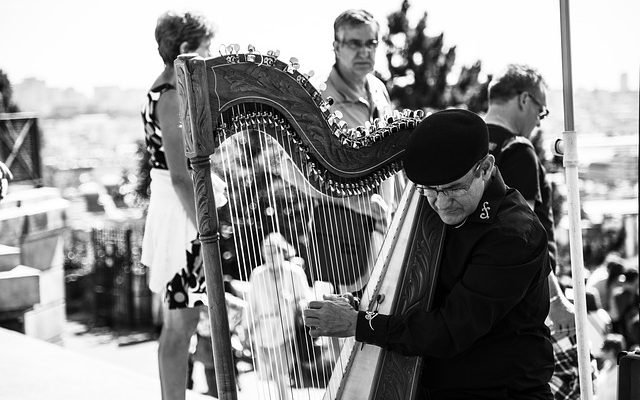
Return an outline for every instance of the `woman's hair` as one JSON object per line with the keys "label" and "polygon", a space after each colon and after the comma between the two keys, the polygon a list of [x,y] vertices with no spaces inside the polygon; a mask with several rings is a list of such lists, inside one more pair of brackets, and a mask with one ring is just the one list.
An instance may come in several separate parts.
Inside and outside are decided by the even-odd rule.
{"label": "woman's hair", "polygon": [[167,11],[158,18],[157,25],[155,31],[155,37],[158,44],[158,51],[165,64],[172,64],[180,53],[180,47],[183,42],[187,42],[188,50],[195,50],[199,47],[203,40],[213,38],[215,32],[213,27],[207,19],[203,16],[189,12],[181,13],[177,13],[173,11]]}

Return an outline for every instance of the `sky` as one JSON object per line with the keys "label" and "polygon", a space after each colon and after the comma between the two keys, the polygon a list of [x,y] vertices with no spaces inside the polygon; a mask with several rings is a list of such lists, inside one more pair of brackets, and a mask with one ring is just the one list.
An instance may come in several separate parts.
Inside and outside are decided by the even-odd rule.
{"label": "sky", "polygon": [[[401,0],[296,0],[234,0],[230,1],[198,0],[114,0],[106,1],[84,0],[0,0],[0,67],[14,84],[31,77],[42,79],[51,87],[71,87],[87,93],[95,86],[119,86],[123,88],[148,88],[163,67],[154,38],[156,18],[167,9],[200,11],[218,27],[212,50],[217,55],[219,46],[238,42],[243,50],[251,43],[262,53],[274,48],[281,51],[281,59],[287,61],[292,56],[299,58],[302,72],[313,70],[318,77],[329,69],[333,61],[331,44],[333,39],[332,25],[336,15],[348,8],[366,8],[386,27],[386,15],[400,8]],[[551,89],[560,89],[562,85],[559,0],[422,0],[411,1],[410,17],[414,22],[424,11],[428,11],[427,33],[432,36],[444,32],[445,47],[456,46],[456,68],[482,60],[484,73],[495,73],[508,63],[526,63],[537,68],[545,77]],[[573,79],[573,89],[593,89],[618,90],[621,74],[627,73],[629,87],[637,91],[640,72],[640,24],[636,23],[640,12],[640,0],[575,0],[570,2]],[[378,69],[384,70],[383,52],[379,51]]]}

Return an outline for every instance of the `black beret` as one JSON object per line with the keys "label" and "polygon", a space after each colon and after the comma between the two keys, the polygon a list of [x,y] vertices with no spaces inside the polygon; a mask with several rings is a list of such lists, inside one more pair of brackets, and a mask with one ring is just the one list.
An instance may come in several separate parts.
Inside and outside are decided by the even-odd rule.
{"label": "black beret", "polygon": [[441,185],[450,183],[462,177],[480,160],[488,154],[488,130],[484,121],[475,113],[460,109],[450,109],[434,113],[422,120],[412,133],[408,143],[404,158],[404,167],[407,177],[414,183],[431,186]]}

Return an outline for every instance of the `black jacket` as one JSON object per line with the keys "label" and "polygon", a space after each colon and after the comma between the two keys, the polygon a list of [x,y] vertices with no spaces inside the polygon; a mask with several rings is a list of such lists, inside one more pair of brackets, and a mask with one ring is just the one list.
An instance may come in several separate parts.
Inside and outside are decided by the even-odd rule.
{"label": "black jacket", "polygon": [[478,206],[460,228],[447,227],[433,310],[428,312],[419,310],[406,315],[379,315],[372,320],[372,331],[363,311],[359,313],[355,339],[408,355],[424,356],[425,364],[421,384],[426,388],[461,389],[504,388],[510,391],[519,391],[546,385],[553,373],[553,357],[548,328],[544,322],[549,310],[549,299],[547,279],[549,269],[546,233],[541,223],[517,191],[506,187],[497,168]]}

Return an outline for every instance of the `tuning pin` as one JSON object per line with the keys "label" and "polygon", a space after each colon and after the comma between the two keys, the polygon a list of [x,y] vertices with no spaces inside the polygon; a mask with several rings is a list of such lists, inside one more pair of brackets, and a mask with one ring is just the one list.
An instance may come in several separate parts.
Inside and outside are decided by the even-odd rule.
{"label": "tuning pin", "polygon": [[345,129],[346,131],[347,123],[347,122],[342,120],[337,123],[340,130],[344,131]]}
{"label": "tuning pin", "polygon": [[251,44],[249,44],[248,47],[248,52],[251,53],[255,52],[255,46]]}
{"label": "tuning pin", "polygon": [[[330,106],[334,104],[334,99],[332,97],[328,96],[326,100],[329,105]],[[326,84],[323,83],[322,85],[324,85],[326,90]]]}
{"label": "tuning pin", "polygon": [[231,51],[236,54],[238,54],[240,50],[240,45],[236,43],[230,45],[231,47]]}
{"label": "tuning pin", "polygon": [[320,83],[318,86],[319,91],[323,92],[324,91],[328,88],[327,87],[325,83],[323,82],[324,83]]}
{"label": "tuning pin", "polygon": [[421,119],[424,117],[424,110],[420,110],[415,110],[414,113],[414,118]]}
{"label": "tuning pin", "polygon": [[233,45],[228,45],[226,48],[226,52],[228,55],[233,54],[235,53]]}
{"label": "tuning pin", "polygon": [[343,118],[343,114],[339,110],[335,110],[334,113],[334,114],[338,119],[342,119]]}
{"label": "tuning pin", "polygon": [[219,53],[221,56],[225,56],[229,54],[228,50],[228,46],[226,46],[223,44],[222,43],[219,47]]}
{"label": "tuning pin", "polygon": [[310,70],[306,75],[307,79],[308,79],[314,76],[315,72],[312,70]]}
{"label": "tuning pin", "polygon": [[364,126],[365,131],[369,132],[371,129],[371,123],[369,121],[365,121]]}
{"label": "tuning pin", "polygon": [[379,129],[380,125],[380,120],[379,118],[375,118],[373,121],[373,125],[372,123],[374,129]]}
{"label": "tuning pin", "polygon": [[297,70],[300,66],[298,59],[294,57],[291,57],[289,61],[290,61],[291,67],[295,70]]}

